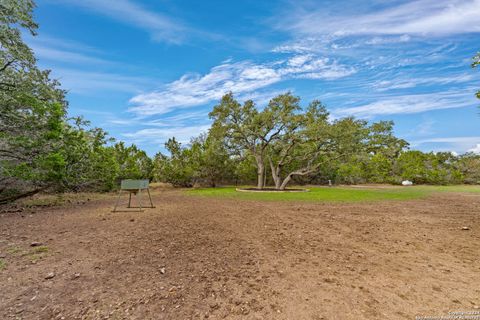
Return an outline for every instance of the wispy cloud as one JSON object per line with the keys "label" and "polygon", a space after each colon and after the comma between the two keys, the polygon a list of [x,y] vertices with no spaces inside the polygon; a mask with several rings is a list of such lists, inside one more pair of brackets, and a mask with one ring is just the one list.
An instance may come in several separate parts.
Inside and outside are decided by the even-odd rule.
{"label": "wispy cloud", "polygon": [[139,67],[126,64],[116,60],[101,50],[86,44],[66,39],[57,38],[42,34],[37,37],[27,36],[27,42],[34,52],[42,68],[51,69],[53,77],[60,80],[64,89],[70,92],[86,95],[92,95],[102,92],[123,92],[132,94],[136,94],[149,89],[151,85],[156,80],[146,77],[130,75],[132,71],[138,71]]}
{"label": "wispy cloud", "polygon": [[188,74],[175,81],[168,84],[161,90],[133,97],[131,101],[135,106],[130,108],[131,112],[142,115],[150,115],[167,113],[177,108],[187,108],[207,103],[219,99],[227,92],[233,92],[238,95],[249,94],[284,80],[297,78],[318,79],[325,79],[330,80],[345,77],[357,71],[352,67],[348,67],[330,59],[307,54],[293,56],[286,60],[278,60],[270,63],[258,64],[249,61],[233,62],[228,61],[211,69],[206,75]]}
{"label": "wispy cloud", "polygon": [[426,136],[431,135],[435,133],[435,128],[436,121],[432,119],[428,119],[422,122],[410,131],[411,136],[412,135],[421,136]]}
{"label": "wispy cloud", "polygon": [[142,91],[147,87],[150,86],[153,80],[143,77],[138,77],[106,72],[86,71],[81,71],[77,69],[63,68],[55,68],[53,71],[53,76],[61,81],[63,89],[73,93],[79,93],[87,96],[100,93],[115,92],[124,92],[132,94],[136,94]]}
{"label": "wispy cloud", "polygon": [[34,51],[36,57],[39,59],[40,63],[52,63],[56,65],[60,64],[64,65],[66,64],[74,66],[84,66],[93,65],[112,66],[116,64],[112,59],[107,59],[104,52],[94,47],[75,41],[68,39],[58,38],[43,34],[36,36],[32,36],[27,33],[23,35],[30,48]]}
{"label": "wispy cloud", "polygon": [[187,26],[187,24],[164,13],[157,12],[133,2],[129,0],[84,0],[80,1],[72,0],[66,0],[61,3],[72,5],[107,16],[122,23],[130,25],[145,30],[151,34],[153,40],[167,42],[177,44],[184,42],[191,34],[207,36],[213,37],[213,35],[208,34]]}
{"label": "wispy cloud", "polygon": [[438,150],[449,151],[453,150],[459,152],[457,153],[472,152],[479,153],[480,141],[480,136],[461,136],[459,137],[437,137],[426,139],[411,141],[410,145],[414,148],[418,148],[427,145],[439,145],[443,147],[437,148]]}
{"label": "wispy cloud", "polygon": [[71,64],[92,64],[111,65],[115,63],[111,61],[82,53],[42,46],[34,44],[30,46],[34,51],[38,59],[42,62],[48,61],[52,61],[56,63],[61,62]]}
{"label": "wispy cloud", "polygon": [[188,143],[192,137],[197,136],[203,132],[207,132],[210,127],[209,123],[204,125],[180,127],[175,126],[164,128],[153,128],[143,129],[133,132],[128,133],[124,133],[123,136],[129,140],[134,143],[142,143],[147,142],[151,144],[162,144],[166,142],[169,138],[175,137],[179,142],[184,143]]}
{"label": "wispy cloud", "polygon": [[471,81],[474,77],[470,74],[461,74],[459,75],[446,76],[426,77],[411,77],[407,79],[403,78],[399,78],[388,80],[384,80],[378,81],[372,85],[378,91],[386,91],[390,90],[399,89],[414,88],[421,85],[442,85],[458,83],[465,83]]}
{"label": "wispy cloud", "polygon": [[443,109],[458,108],[474,106],[476,102],[470,90],[452,91],[437,93],[399,95],[378,100],[374,102],[358,106],[337,109],[333,111],[333,115],[337,117],[352,116],[363,118],[369,118],[380,115],[405,114],[410,114]]}
{"label": "wispy cloud", "polygon": [[290,14],[290,19],[283,19],[280,27],[295,32],[310,35],[326,35],[337,36],[360,35],[401,35],[405,34],[424,35],[441,35],[465,33],[480,32],[480,0],[448,0],[444,1],[430,0],[417,0],[415,1],[401,2],[389,7],[384,6],[377,10],[364,13],[355,12],[350,15],[334,15],[327,9],[323,8],[315,10],[307,9],[299,9],[296,14]]}

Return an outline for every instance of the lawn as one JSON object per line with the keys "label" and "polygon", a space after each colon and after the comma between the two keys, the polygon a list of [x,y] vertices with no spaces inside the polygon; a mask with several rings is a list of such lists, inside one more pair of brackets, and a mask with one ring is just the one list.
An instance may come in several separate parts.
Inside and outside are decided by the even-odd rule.
{"label": "lawn", "polygon": [[261,193],[239,192],[235,190],[235,187],[201,188],[186,191],[187,194],[196,196],[219,197],[249,200],[265,200],[276,201],[280,200],[297,201],[357,202],[362,201],[395,200],[406,200],[422,198],[436,192],[467,192],[480,193],[480,186],[462,186],[415,186],[411,187],[389,186],[362,186],[358,187],[354,186],[330,187],[307,187],[311,192],[289,193]]}

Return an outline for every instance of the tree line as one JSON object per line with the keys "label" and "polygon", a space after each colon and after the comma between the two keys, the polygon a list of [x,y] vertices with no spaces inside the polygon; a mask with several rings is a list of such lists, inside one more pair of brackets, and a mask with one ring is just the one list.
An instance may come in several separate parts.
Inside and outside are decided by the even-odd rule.
{"label": "tree line", "polygon": [[[121,142],[115,142],[102,128],[93,128],[83,117],[68,117],[68,103],[58,81],[51,78],[49,71],[39,69],[34,53],[22,40],[21,29],[35,36],[38,27],[31,15],[35,5],[31,0],[2,0],[0,7],[0,204],[43,191],[57,192],[74,191],[109,191],[115,188],[122,178],[146,178],[179,186],[231,184],[255,184],[259,189],[269,185],[281,190],[293,183],[325,183],[329,180],[338,183],[398,183],[405,178],[418,183],[444,184],[455,183],[480,183],[480,156],[472,153],[459,156],[448,153],[426,153],[408,150],[408,142],[393,135],[393,122],[385,121],[371,123],[350,117],[331,121],[328,112],[320,101],[313,101],[305,108],[301,107],[299,98],[289,93],[275,97],[261,110],[250,100],[240,104],[231,93],[227,93],[210,113],[212,129],[183,145],[172,137],[165,145],[166,153],[157,153],[152,159],[135,145],[128,146]],[[476,55],[473,66],[477,66],[480,57]]]}
{"label": "tree line", "polygon": [[331,120],[327,109],[318,101],[312,101],[306,109],[300,107],[300,99],[290,93],[282,94],[274,98],[260,111],[251,100],[239,104],[230,92],[215,106],[210,114],[213,123],[208,133],[202,134],[183,147],[174,137],[164,144],[169,154],[157,153],[153,161],[153,175],[155,180],[170,183],[176,186],[189,187],[196,185],[215,186],[219,184],[255,184],[257,188],[285,189],[289,184],[326,184],[330,182],[337,184],[383,183],[399,184],[404,180],[410,180],[418,184],[480,184],[480,155],[472,153],[457,155],[447,152],[424,152],[408,149],[408,142],[395,136],[393,130],[394,124],[390,121],[369,122],[351,117]]}

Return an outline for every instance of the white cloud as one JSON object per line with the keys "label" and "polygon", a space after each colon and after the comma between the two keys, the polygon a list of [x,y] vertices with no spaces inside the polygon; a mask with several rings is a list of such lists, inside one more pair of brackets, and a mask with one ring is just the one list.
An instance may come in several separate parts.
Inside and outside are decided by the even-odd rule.
{"label": "white cloud", "polygon": [[473,106],[476,102],[470,90],[459,91],[446,91],[448,92],[439,93],[417,94],[388,97],[371,103],[354,107],[343,108],[337,109],[332,112],[334,116],[339,117],[350,116],[354,116],[362,118],[369,118],[378,115],[407,114],[417,113],[434,110],[454,108],[459,108]]}
{"label": "white cloud", "polygon": [[85,95],[108,91],[109,92],[128,92],[134,94],[141,92],[146,87],[151,86],[152,80],[147,78],[128,76],[114,73],[90,71],[81,71],[76,69],[64,68],[55,68],[52,72],[54,78],[58,78],[62,84],[62,88],[74,93],[80,93]]}
{"label": "white cloud", "polygon": [[82,53],[65,50],[58,49],[35,45],[30,45],[36,56],[43,64],[44,61],[55,62],[63,62],[75,65],[76,64],[94,64],[109,65],[114,64],[114,62]]}
{"label": "white cloud", "polygon": [[[468,152],[472,152],[478,154],[480,154],[480,143],[479,143],[477,144],[476,145],[476,146],[468,150]],[[479,138],[478,140],[480,140]]]}
{"label": "white cloud", "polygon": [[411,40],[411,36],[407,35],[401,35],[403,36],[393,37],[381,37],[377,36],[373,38],[366,41],[365,44],[370,45],[388,44],[395,43],[400,43],[407,42]]}
{"label": "white cloud", "polygon": [[361,35],[444,35],[464,33],[480,32],[480,0],[448,0],[444,1],[432,0],[419,0],[405,2],[395,6],[373,12],[363,13],[355,13],[355,15],[344,16],[334,15],[324,9],[311,11],[301,10],[290,19],[284,19],[282,28],[308,35],[315,35],[326,34],[336,36]]}
{"label": "white cloud", "polygon": [[432,143],[430,142],[441,143],[466,143],[471,144],[480,141],[480,136],[466,136],[462,137],[440,137],[425,139],[415,141],[415,144]]}
{"label": "white cloud", "polygon": [[143,142],[162,144],[166,142],[170,138],[175,137],[178,142],[185,143],[189,143],[191,138],[200,134],[204,132],[207,132],[210,127],[210,124],[203,124],[205,125],[191,126],[179,126],[160,128],[154,128],[142,129],[135,132],[128,133],[124,133],[123,136],[130,140],[134,143],[145,143]]}
{"label": "white cloud", "polygon": [[128,109],[136,114],[145,115],[164,114],[178,108],[187,108],[207,103],[219,99],[227,92],[232,92],[238,95],[245,95],[287,79],[298,78],[321,79],[336,79],[353,74],[356,70],[337,63],[326,58],[320,58],[313,55],[296,55],[285,61],[277,61],[266,64],[258,64],[248,61],[235,62],[227,61],[220,65],[213,68],[206,75],[190,74],[184,75],[180,79],[170,83],[158,91],[137,95],[130,100],[135,106]]}
{"label": "white cloud", "polygon": [[55,37],[44,33],[34,36],[28,33],[25,33],[21,36],[25,37],[25,41],[32,47],[34,46],[38,46],[50,48],[58,48],[62,50],[67,50],[73,52],[87,52],[93,54],[105,53],[97,48],[96,48],[80,42],[69,39]]}
{"label": "white cloud", "polygon": [[427,136],[431,135],[435,133],[435,126],[437,123],[435,120],[431,119],[426,119],[414,127],[412,127],[408,134],[410,136],[417,136],[415,137],[422,136]]}
{"label": "white cloud", "polygon": [[384,91],[396,89],[400,89],[413,88],[422,85],[428,85],[437,84],[442,85],[456,83],[463,83],[471,81],[473,78],[473,76],[468,74],[461,74],[459,75],[448,76],[426,77],[411,77],[407,79],[395,78],[397,79],[387,80],[378,81],[372,85],[378,91]]}
{"label": "white cloud", "polygon": [[478,153],[480,150],[480,136],[464,136],[460,137],[440,137],[424,139],[409,142],[412,147],[418,147],[422,145],[429,144],[441,144],[446,146],[442,148],[436,148],[440,151],[447,151],[454,150],[459,153],[470,152],[474,152]]}

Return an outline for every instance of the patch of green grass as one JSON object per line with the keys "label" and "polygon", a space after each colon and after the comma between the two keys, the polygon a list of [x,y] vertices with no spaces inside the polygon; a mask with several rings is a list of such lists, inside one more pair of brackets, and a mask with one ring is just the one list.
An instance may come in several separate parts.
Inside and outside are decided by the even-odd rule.
{"label": "patch of green grass", "polygon": [[196,189],[187,191],[187,194],[200,196],[217,197],[221,197],[250,200],[291,201],[314,201],[345,202],[373,201],[382,200],[405,200],[422,198],[430,194],[429,190],[411,187],[407,188],[403,187],[373,188],[337,187],[309,187],[310,192],[280,193],[275,193],[271,192],[267,193],[241,192],[236,191],[234,187],[225,187],[223,188],[208,188]]}
{"label": "patch of green grass", "polygon": [[7,251],[8,253],[13,255],[18,254],[22,252],[22,249],[19,247],[14,246],[7,248],[6,252]]}
{"label": "patch of green grass", "polygon": [[28,258],[31,259],[32,262],[35,262],[41,259],[45,256],[46,253],[48,253],[49,249],[47,246],[40,246],[32,248],[29,252],[23,254],[23,256]]}
{"label": "patch of green grass", "polygon": [[427,191],[440,192],[471,193],[480,193],[480,185],[458,185],[436,186],[432,186],[422,185],[420,186],[415,186],[415,188],[419,189],[423,189]]}
{"label": "patch of green grass", "polygon": [[220,197],[236,199],[253,200],[280,201],[314,201],[337,202],[354,202],[369,201],[392,200],[406,200],[423,198],[435,192],[467,192],[480,193],[480,186],[470,186],[463,185],[459,186],[413,186],[409,187],[395,186],[378,187],[372,186],[354,186],[350,187],[346,186],[338,187],[308,187],[311,192],[281,193],[270,193],[240,192],[236,191],[234,187],[210,188],[202,188],[185,191],[188,195],[211,197]]}
{"label": "patch of green grass", "polygon": [[50,249],[46,246],[37,246],[39,247],[34,247],[29,251],[23,254],[23,256],[30,256],[41,255],[47,253],[49,250]]}
{"label": "patch of green grass", "polygon": [[39,247],[35,247],[32,249],[32,253],[37,253],[35,254],[42,253],[47,253],[49,250],[50,249],[46,246],[37,246]]}
{"label": "patch of green grass", "polygon": [[39,260],[43,258],[43,255],[41,254],[37,254],[33,253],[29,255],[29,258],[31,262],[35,263]]}
{"label": "patch of green grass", "polygon": [[4,270],[6,267],[6,262],[2,259],[0,257],[0,271]]}

